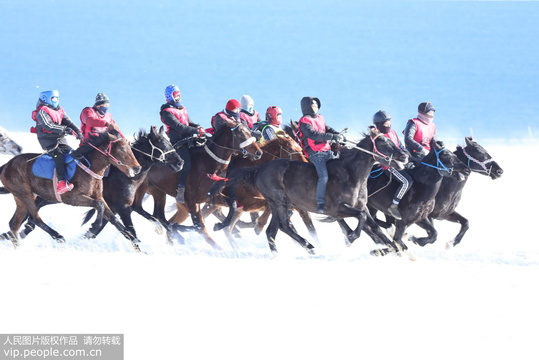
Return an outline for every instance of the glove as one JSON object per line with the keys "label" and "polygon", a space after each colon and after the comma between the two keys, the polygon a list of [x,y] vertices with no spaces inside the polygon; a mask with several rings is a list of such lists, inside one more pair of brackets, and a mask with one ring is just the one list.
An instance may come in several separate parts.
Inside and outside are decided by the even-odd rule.
{"label": "glove", "polygon": [[420,158],[423,158],[428,155],[429,152],[424,148],[418,153],[418,154]]}
{"label": "glove", "polygon": [[204,128],[200,127],[197,128],[198,132],[198,137],[201,138],[206,136],[206,132],[205,132]]}
{"label": "glove", "polygon": [[345,139],[344,135],[340,134],[334,134],[333,137],[333,141],[337,143],[341,143],[345,141]]}

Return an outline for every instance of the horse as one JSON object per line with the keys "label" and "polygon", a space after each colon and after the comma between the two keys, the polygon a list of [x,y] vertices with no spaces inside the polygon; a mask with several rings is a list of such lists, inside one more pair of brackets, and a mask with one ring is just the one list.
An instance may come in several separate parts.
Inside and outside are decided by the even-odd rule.
{"label": "horse", "polygon": [[15,197],[16,210],[9,223],[10,231],[0,235],[0,239],[11,240],[14,246],[18,246],[18,235],[21,224],[29,216],[34,223],[48,233],[51,237],[59,242],[65,242],[64,237],[55,230],[46,225],[38,213],[38,207],[35,202],[36,195],[46,203],[58,203],[62,202],[69,205],[94,207],[97,211],[98,218],[89,230],[89,234],[95,234],[95,230],[100,226],[101,219],[106,219],[115,225],[118,230],[131,242],[136,251],[138,247],[123,225],[118,221],[104,200],[102,194],[103,186],[101,180],[108,166],[112,165],[118,168],[128,177],[132,177],[140,172],[140,166],[131,150],[128,140],[115,131],[110,130],[103,133],[91,143],[94,148],[88,154],[88,160],[91,166],[86,166],[78,161],[78,165],[84,170],[77,169],[70,181],[74,186],[72,191],[59,195],[55,191],[54,180],[40,177],[33,174],[32,168],[35,161],[41,154],[26,153],[15,156],[0,168],[0,179],[4,185],[0,192],[5,193],[9,192]]}
{"label": "horse", "polygon": [[[446,248],[454,247],[460,243],[463,237],[469,228],[469,221],[455,210],[459,204],[462,194],[463,189],[467,182],[468,176],[462,181],[452,176],[442,178],[442,183],[435,199],[435,205],[432,211],[426,218],[416,223],[427,232],[427,237],[417,238],[413,236],[409,239],[414,243],[421,246],[434,243],[437,239],[437,233],[434,227],[434,220],[446,220],[460,224],[460,229],[455,238],[446,244]],[[470,137],[465,137],[465,147],[459,146],[454,153],[460,161],[466,164],[471,171],[489,177],[493,180],[500,178],[503,174],[503,170],[484,148],[476,142]]]}
{"label": "horse", "polygon": [[[262,215],[255,220],[255,233],[260,234],[266,223],[271,213],[267,202],[257,189],[241,183],[236,189],[236,201],[242,206],[239,208],[235,208],[223,222],[215,225],[214,232],[225,228],[225,234],[229,240],[233,247],[235,247],[235,243],[232,236],[232,231],[241,216],[243,212],[256,212],[263,211]],[[253,161],[244,158],[238,157],[233,158],[229,169],[252,167],[278,159],[284,158],[295,161],[307,162],[301,147],[294,139],[287,135],[283,135],[264,143],[261,147],[263,151],[263,155],[259,160]],[[298,209],[299,213],[312,236],[317,240],[317,235],[308,212]],[[207,203],[204,208],[206,214],[213,213],[218,206],[214,203]],[[229,198],[230,193],[224,193],[227,206],[235,206],[234,199]]]}
{"label": "horse", "polygon": [[[369,133],[352,148],[342,148],[339,158],[327,162],[329,177],[326,194],[326,214],[335,219],[351,217],[358,219],[358,224],[355,230],[348,229],[345,234],[351,242],[358,237],[363,226],[367,222],[373,226],[369,230],[378,241],[393,248],[395,252],[406,249],[405,245],[401,250],[389,239],[384,234],[367,212],[366,204],[367,200],[366,182],[371,168],[376,159],[386,166],[392,165],[402,169],[407,159],[407,155],[391,141],[370,127]],[[269,248],[273,253],[277,253],[275,238],[279,229],[291,237],[310,254],[314,254],[314,246],[296,232],[289,220],[289,210],[293,207],[312,212],[316,211],[315,193],[317,178],[316,170],[312,164],[282,159],[278,159],[254,168],[234,169],[229,176],[229,181],[220,181],[212,188],[211,193],[215,194],[226,186],[234,186],[243,181],[257,188],[267,201],[271,209],[272,217],[266,232]]]}
{"label": "horse", "polygon": [[[470,169],[452,152],[444,147],[443,142],[432,139],[431,144],[431,151],[419,164],[409,171],[414,182],[399,204],[399,210],[402,216],[401,220],[395,220],[396,229],[392,240],[403,246],[402,238],[406,228],[427,218],[434,208],[436,196],[441,186],[443,179],[453,176],[459,181],[463,181],[470,173]],[[397,182],[389,180],[385,176],[369,177],[368,184],[368,205],[371,215],[376,210],[383,212],[388,216],[388,208],[392,202],[393,197],[398,186]],[[386,249],[378,249],[378,255],[385,255]]]}
{"label": "horse", "polygon": [[[139,130],[138,134],[134,135],[134,141],[131,145],[135,157],[141,166],[141,170],[135,177],[128,177],[117,168],[115,167],[110,168],[108,175],[103,178],[103,196],[106,202],[113,213],[118,214],[128,233],[130,233],[133,239],[138,239],[131,217],[131,205],[133,202],[136,190],[144,180],[148,172],[152,166],[157,165],[169,166],[175,172],[179,171],[183,165],[183,161],[179,156],[164,133],[164,129],[162,126],[159,130],[154,126],[152,126],[149,133],[143,130]],[[36,226],[29,220],[20,234],[22,239],[27,236]],[[87,223],[95,213],[95,209],[91,209],[86,214],[83,220],[83,224]],[[157,227],[162,225],[149,214],[146,211],[143,216],[149,220],[155,222]],[[99,228],[96,229],[95,236],[99,234],[109,221],[104,220]],[[47,204],[41,204],[39,207]]]}
{"label": "horse", "polygon": [[11,155],[16,156],[14,155],[18,155],[22,153],[22,147],[13,140],[10,137],[6,129],[0,126],[0,154]]}
{"label": "horse", "polygon": [[[200,204],[206,202],[208,191],[216,179],[225,176],[229,164],[233,155],[241,153],[255,160],[259,160],[263,153],[249,129],[243,124],[239,122],[229,121],[212,136],[208,138],[204,146],[191,148],[190,153],[192,161],[192,165],[187,179],[185,195],[185,203],[193,223],[192,227],[174,224],[173,229],[183,231],[198,231],[214,249],[221,249],[208,233],[200,209]],[[169,224],[164,213],[166,201],[166,195],[175,196],[178,182],[178,175],[167,168],[159,166],[150,170],[144,183],[137,191],[133,205],[133,210],[138,212],[143,210],[142,201],[146,192],[150,193],[154,199],[154,210],[153,214],[162,224]]]}

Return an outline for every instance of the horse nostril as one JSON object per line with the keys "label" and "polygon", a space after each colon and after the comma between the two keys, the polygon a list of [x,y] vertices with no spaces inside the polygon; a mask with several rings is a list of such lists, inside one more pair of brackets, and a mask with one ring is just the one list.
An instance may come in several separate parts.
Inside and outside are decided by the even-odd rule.
{"label": "horse nostril", "polygon": [[141,167],[139,166],[135,167],[133,169],[135,173],[135,174],[139,174],[141,171]]}

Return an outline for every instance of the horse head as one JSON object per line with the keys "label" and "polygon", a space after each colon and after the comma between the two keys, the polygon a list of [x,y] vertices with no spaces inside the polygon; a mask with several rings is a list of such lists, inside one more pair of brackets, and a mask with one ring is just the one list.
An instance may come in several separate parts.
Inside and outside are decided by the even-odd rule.
{"label": "horse head", "polygon": [[165,135],[164,128],[162,125],[158,131],[156,126],[151,126],[149,135],[147,136],[149,148],[148,155],[154,161],[159,162],[168,166],[176,173],[182,169],[184,162],[174,148],[169,139]]}
{"label": "horse head", "polygon": [[305,157],[302,149],[299,145],[294,139],[287,135],[278,135],[277,137],[271,140],[265,142],[262,146],[264,153],[269,153],[276,157],[281,158],[286,158],[290,160],[306,162],[308,161]]}
{"label": "horse head", "polygon": [[100,134],[95,140],[90,143],[92,147],[105,156],[109,163],[117,168],[128,177],[133,177],[141,171],[141,167],[133,153],[129,142],[122,134],[114,130],[109,130]]}
{"label": "horse head", "polygon": [[457,146],[457,150],[455,153],[459,158],[463,162],[474,172],[489,176],[493,179],[496,179],[502,176],[503,170],[492,158],[487,151],[470,137],[465,137],[466,147]]}
{"label": "horse head", "polygon": [[378,131],[372,125],[369,129],[369,133],[367,136],[371,141],[375,160],[379,162],[383,166],[390,166],[400,170],[402,170],[408,161],[408,155],[398,146],[391,140]]}
{"label": "horse head", "polygon": [[252,135],[249,129],[242,122],[238,122],[226,121],[226,127],[231,130],[232,136],[232,148],[240,150],[244,157],[250,156],[252,159],[257,160],[262,156],[262,151],[259,146],[256,140]]}
{"label": "horse head", "polygon": [[464,181],[471,172],[471,171],[454,153],[446,149],[443,142],[433,139],[430,144],[431,145],[431,149],[428,155],[423,158],[421,164],[437,170],[440,176],[444,177],[453,176],[460,181]]}
{"label": "horse head", "polygon": [[283,129],[287,135],[299,143],[299,123],[296,121],[290,120],[290,125],[284,125]]}
{"label": "horse head", "polygon": [[15,142],[15,141],[11,139],[7,132],[4,128],[0,126],[0,154],[13,155],[18,155],[22,153],[22,147]]}

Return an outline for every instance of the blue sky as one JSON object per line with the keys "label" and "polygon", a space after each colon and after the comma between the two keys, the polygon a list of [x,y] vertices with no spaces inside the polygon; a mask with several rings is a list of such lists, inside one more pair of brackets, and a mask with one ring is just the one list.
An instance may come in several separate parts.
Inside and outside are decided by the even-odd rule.
{"label": "blue sky", "polygon": [[478,138],[528,136],[529,129],[538,131],[536,88],[538,74],[539,2],[519,2],[404,1],[400,2],[298,1],[204,1],[108,1],[29,0],[4,2],[0,21],[3,55],[0,60],[3,76],[0,85],[0,123],[11,131],[26,131],[31,125],[30,114],[41,90],[58,89],[61,94],[61,104],[77,123],[81,109],[92,104],[96,93],[105,92],[111,99],[111,112],[126,134],[160,123],[158,114],[166,85],[175,84],[181,87],[184,103],[195,122],[208,127],[212,115],[221,110],[229,99],[248,94],[254,98],[256,109],[263,113],[269,105],[281,106],[285,120],[300,118],[299,101],[304,96],[319,96],[327,123],[336,128],[350,127],[356,133],[363,132],[377,110],[384,109],[394,117],[393,128],[402,130],[407,119],[415,116],[418,102],[429,101],[435,103],[439,138],[469,135],[471,130]]}

